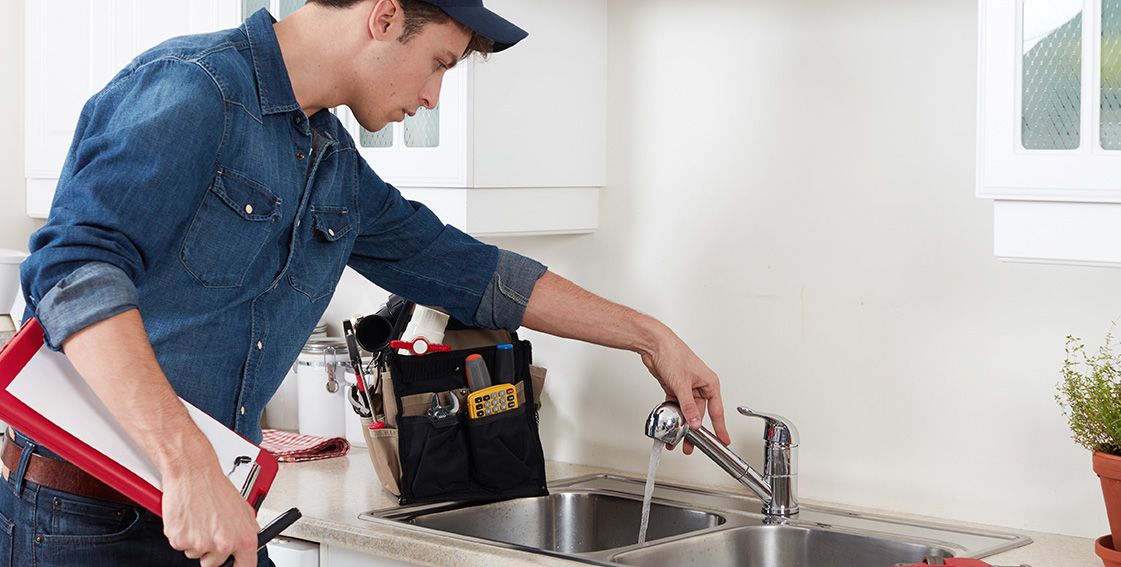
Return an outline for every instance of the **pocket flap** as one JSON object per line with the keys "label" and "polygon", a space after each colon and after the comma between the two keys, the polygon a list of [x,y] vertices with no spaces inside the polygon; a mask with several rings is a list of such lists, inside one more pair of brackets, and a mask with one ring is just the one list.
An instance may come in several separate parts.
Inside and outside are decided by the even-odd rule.
{"label": "pocket flap", "polygon": [[348,209],[341,207],[331,207],[313,206],[312,211],[314,222],[314,228],[322,237],[329,241],[333,242],[341,238],[349,232],[352,228]]}
{"label": "pocket flap", "polygon": [[228,170],[219,170],[211,190],[217,195],[240,216],[247,220],[254,221],[267,221],[279,218],[279,207],[281,200],[277,198],[264,186],[247,178]]}

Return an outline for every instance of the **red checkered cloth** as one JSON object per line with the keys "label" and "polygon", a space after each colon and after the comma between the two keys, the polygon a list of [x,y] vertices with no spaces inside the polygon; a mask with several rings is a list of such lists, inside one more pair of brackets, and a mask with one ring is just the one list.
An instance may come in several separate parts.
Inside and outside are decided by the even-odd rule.
{"label": "red checkered cloth", "polygon": [[263,440],[260,446],[271,454],[280,462],[302,462],[342,456],[348,452],[350,446],[346,439],[339,437],[325,437],[306,435],[291,432],[272,429],[263,429]]}

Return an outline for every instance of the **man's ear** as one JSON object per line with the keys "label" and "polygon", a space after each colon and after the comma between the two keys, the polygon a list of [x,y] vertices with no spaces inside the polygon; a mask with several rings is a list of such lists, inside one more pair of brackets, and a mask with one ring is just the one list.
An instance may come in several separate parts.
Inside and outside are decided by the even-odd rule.
{"label": "man's ear", "polygon": [[368,19],[368,30],[372,38],[381,41],[396,40],[403,31],[404,13],[398,0],[375,0]]}

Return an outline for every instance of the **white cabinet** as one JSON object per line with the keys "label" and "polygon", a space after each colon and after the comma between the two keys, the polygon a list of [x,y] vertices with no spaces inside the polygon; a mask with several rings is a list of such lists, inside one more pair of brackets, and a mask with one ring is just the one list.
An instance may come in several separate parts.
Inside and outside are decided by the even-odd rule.
{"label": "white cabinet", "polygon": [[[443,220],[477,236],[592,232],[598,225],[599,192],[606,182],[607,0],[575,0],[564,2],[526,2],[522,0],[491,0],[487,5],[530,31],[529,39],[484,61],[474,56],[447,73],[439,107],[379,133],[364,132],[345,108],[336,109],[366,158],[383,178],[399,187],[407,197],[427,203]],[[38,0],[26,4],[26,170],[29,216],[45,218],[82,105],[135,55],[169,37],[239,26],[240,19],[263,6],[280,18],[302,5],[301,0],[187,0],[148,2],[141,0],[92,0],[85,2]]]}
{"label": "white cabinet", "polygon": [[56,185],[82,106],[136,55],[164,40],[179,35],[204,32],[236,26],[239,20],[238,4],[225,0],[187,0],[154,2],[141,0],[93,0],[78,2],[55,0],[37,0],[25,3],[25,101],[25,169],[28,215],[39,218],[47,216]]}
{"label": "white cabinet", "polygon": [[567,233],[591,232],[598,226],[599,190],[606,184],[607,40],[607,2],[603,0],[574,0],[563,2],[527,2],[523,0],[490,0],[486,5],[529,31],[529,37],[513,48],[483,60],[477,56],[464,61],[445,75],[439,106],[433,111],[425,111],[374,134],[363,130],[345,109],[340,113],[365,158],[385,180],[399,187],[407,197],[424,202],[446,221],[476,235]]}
{"label": "white cabinet", "polygon": [[383,558],[335,546],[321,545],[321,562],[320,567],[421,567],[417,564]]}
{"label": "white cabinet", "polygon": [[994,199],[994,249],[997,256],[1012,260],[1121,266],[1121,247],[1113,244],[1121,240],[1121,130],[1121,0],[981,0],[980,11],[977,197]]}

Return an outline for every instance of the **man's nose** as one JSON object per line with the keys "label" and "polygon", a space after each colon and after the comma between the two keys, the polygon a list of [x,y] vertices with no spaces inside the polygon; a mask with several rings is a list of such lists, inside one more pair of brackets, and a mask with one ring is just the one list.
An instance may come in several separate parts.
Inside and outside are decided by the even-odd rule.
{"label": "man's nose", "polygon": [[438,105],[442,83],[443,72],[427,82],[420,95],[420,101],[421,105],[430,110],[434,109]]}

